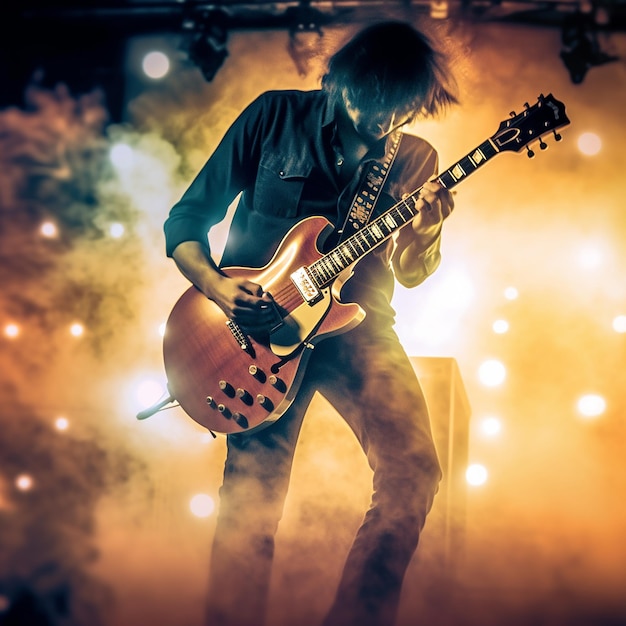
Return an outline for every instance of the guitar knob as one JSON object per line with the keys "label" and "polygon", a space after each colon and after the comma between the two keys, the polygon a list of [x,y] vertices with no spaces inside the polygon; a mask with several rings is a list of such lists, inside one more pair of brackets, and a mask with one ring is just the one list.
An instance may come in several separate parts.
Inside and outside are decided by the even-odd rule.
{"label": "guitar knob", "polygon": [[232,415],[230,410],[223,404],[219,404],[217,407],[218,410],[225,418],[230,419]]}
{"label": "guitar knob", "polygon": [[215,400],[214,400],[212,396],[207,396],[206,398],[206,402],[210,407],[215,408],[216,406]]}
{"label": "guitar knob", "polygon": [[250,405],[253,403],[253,399],[250,393],[246,390],[242,388],[238,388],[236,391],[236,396],[244,403],[248,405]]}
{"label": "guitar knob", "polygon": [[250,365],[249,368],[249,372],[253,377],[261,382],[265,382],[266,378],[266,376],[264,372],[255,365]]}
{"label": "guitar knob", "polygon": [[235,395],[235,390],[233,386],[229,383],[227,381],[221,380],[220,380],[218,384],[222,392],[226,395],[230,397],[234,397]]}
{"label": "guitar knob", "polygon": [[242,429],[247,429],[249,424],[247,418],[242,414],[238,412],[236,412],[232,414],[233,421],[234,420]]}
{"label": "guitar knob", "polygon": [[276,376],[272,375],[268,378],[268,382],[275,388],[279,391],[284,392],[286,389],[286,385],[283,380]]}
{"label": "guitar knob", "polygon": [[274,406],[271,400],[262,394],[258,394],[256,397],[257,401],[262,407],[268,411],[271,411],[274,407]]}

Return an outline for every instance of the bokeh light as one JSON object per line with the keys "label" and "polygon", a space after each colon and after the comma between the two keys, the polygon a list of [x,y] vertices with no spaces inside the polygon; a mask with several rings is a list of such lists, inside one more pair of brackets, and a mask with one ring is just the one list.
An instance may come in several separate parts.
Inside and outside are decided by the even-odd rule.
{"label": "bokeh light", "polygon": [[506,369],[502,362],[496,359],[488,359],[481,364],[478,372],[480,381],[485,385],[489,387],[494,387],[503,383],[506,377]]}
{"label": "bokeh light", "polygon": [[70,334],[75,337],[81,337],[84,333],[85,330],[83,325],[78,322],[74,322],[70,327]]}
{"label": "bokeh light", "polygon": [[215,509],[215,503],[213,498],[206,494],[196,494],[190,499],[189,507],[193,515],[197,517],[204,518],[209,517]]}
{"label": "bokeh light", "polygon": [[32,488],[34,483],[32,477],[27,474],[21,474],[15,479],[15,484],[18,489],[22,491],[28,491]]}
{"label": "bokeh light", "polygon": [[580,397],[577,403],[577,408],[580,414],[584,417],[592,418],[593,417],[597,417],[603,414],[606,409],[606,400],[601,395],[595,394],[587,394]]}
{"label": "bokeh light", "polygon": [[110,225],[109,230],[110,235],[114,238],[121,238],[125,232],[125,228],[123,224],[117,222]]}
{"label": "bokeh light", "polygon": [[509,331],[509,322],[503,319],[499,319],[493,322],[492,329],[497,334],[503,334]]}
{"label": "bokeh light", "polygon": [[488,416],[483,419],[480,424],[481,431],[488,437],[495,437],[500,433],[502,429],[502,425],[501,421],[498,417],[492,416]]}
{"label": "bokeh light", "polygon": [[617,315],[613,320],[612,326],[615,331],[619,333],[626,333],[626,315]]}
{"label": "bokeh light", "polygon": [[47,222],[42,223],[40,227],[40,232],[44,237],[51,238],[56,237],[58,233],[57,225],[50,221],[45,221]]}
{"label": "bokeh light", "polygon": [[580,151],[587,156],[593,156],[599,153],[602,147],[602,142],[600,138],[597,134],[590,132],[585,132],[579,136],[577,144]]}
{"label": "bokeh light", "polygon": [[516,287],[512,286],[507,286],[504,291],[504,295],[505,299],[510,300],[515,300],[518,298],[519,294],[518,290]]}
{"label": "bokeh light", "polygon": [[481,464],[475,463],[467,467],[466,473],[466,480],[469,485],[475,486],[479,486],[485,484],[488,478],[488,473],[486,467]]}
{"label": "bokeh light", "polygon": [[60,431],[64,431],[68,429],[69,427],[69,421],[66,417],[60,416],[58,417],[57,417],[54,423],[56,429]]}
{"label": "bokeh light", "polygon": [[154,79],[160,79],[168,74],[170,67],[170,62],[167,55],[160,51],[151,51],[144,56],[142,63],[142,68],[147,77]]}
{"label": "bokeh light", "polygon": [[18,325],[14,323],[10,323],[5,326],[4,330],[4,334],[8,337],[10,338],[14,338],[18,336],[20,332],[20,329]]}

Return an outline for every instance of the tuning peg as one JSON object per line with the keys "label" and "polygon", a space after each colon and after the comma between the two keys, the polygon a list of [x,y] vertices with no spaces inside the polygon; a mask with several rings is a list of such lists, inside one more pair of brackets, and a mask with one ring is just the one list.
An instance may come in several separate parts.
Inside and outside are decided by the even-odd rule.
{"label": "tuning peg", "polygon": [[535,155],[534,151],[527,146],[526,145],[527,154],[528,158],[530,158],[532,159]]}
{"label": "tuning peg", "polygon": [[548,148],[548,144],[543,141],[543,139],[540,139],[540,143],[539,145],[541,150],[545,150]]}
{"label": "tuning peg", "polygon": [[555,136],[555,141],[561,141],[562,137],[563,136],[555,131],[557,130],[553,130],[554,138]]}
{"label": "tuning peg", "polygon": [[523,106],[524,106],[525,109],[529,109],[530,107],[529,103],[527,102],[525,102]]}
{"label": "tuning peg", "polygon": [[510,111],[509,115],[511,116],[509,117],[514,117],[516,116],[516,112],[514,111]]}

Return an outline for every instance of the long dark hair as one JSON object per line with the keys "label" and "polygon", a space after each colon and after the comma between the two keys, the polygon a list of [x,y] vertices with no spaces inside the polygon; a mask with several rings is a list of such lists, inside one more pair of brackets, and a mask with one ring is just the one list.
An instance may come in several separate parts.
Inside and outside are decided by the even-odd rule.
{"label": "long dark hair", "polygon": [[332,100],[338,100],[345,89],[352,104],[365,112],[394,111],[412,112],[414,117],[427,117],[436,115],[449,106],[458,102],[455,83],[443,55],[437,51],[426,36],[411,25],[404,22],[392,21],[374,24],[361,31],[330,58],[327,71],[322,80],[322,89],[326,91]]}

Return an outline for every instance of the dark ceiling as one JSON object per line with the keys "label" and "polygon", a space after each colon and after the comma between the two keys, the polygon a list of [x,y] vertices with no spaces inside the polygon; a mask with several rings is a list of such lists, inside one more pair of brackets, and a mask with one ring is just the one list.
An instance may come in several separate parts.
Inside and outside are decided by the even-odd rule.
{"label": "dark ceiling", "polygon": [[[83,92],[99,85],[112,94],[123,79],[125,42],[132,36],[192,33],[217,27],[226,32],[248,29],[281,29],[290,30],[322,28],[329,24],[356,23],[389,16],[401,18],[430,14],[435,9],[454,19],[472,21],[502,21],[523,23],[539,28],[561,28],[571,20],[585,20],[594,30],[626,31],[626,0],[578,0],[509,2],[493,0],[339,0],[323,2],[239,2],[227,0],[211,4],[192,0],[175,1],[169,0],[27,0],[3,6],[0,27],[0,107],[14,105],[21,106],[25,87],[33,78],[46,87],[62,82],[68,83],[73,92]],[[122,105],[119,94],[116,102],[110,102],[114,118]]]}

